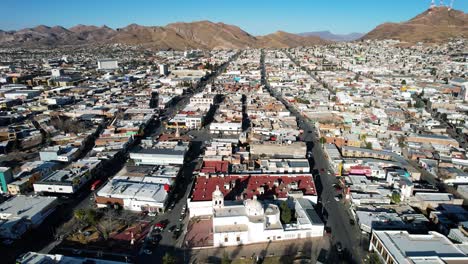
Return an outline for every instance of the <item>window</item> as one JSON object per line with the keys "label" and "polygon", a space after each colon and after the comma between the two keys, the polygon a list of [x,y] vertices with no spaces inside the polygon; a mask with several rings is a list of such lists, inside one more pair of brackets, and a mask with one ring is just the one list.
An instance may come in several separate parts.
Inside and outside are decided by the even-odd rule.
{"label": "window", "polygon": [[240,242],[240,236],[237,236],[236,240],[238,241],[236,242]]}
{"label": "window", "polygon": [[225,241],[227,244],[228,240],[228,238],[227,235],[224,239],[224,243]]}

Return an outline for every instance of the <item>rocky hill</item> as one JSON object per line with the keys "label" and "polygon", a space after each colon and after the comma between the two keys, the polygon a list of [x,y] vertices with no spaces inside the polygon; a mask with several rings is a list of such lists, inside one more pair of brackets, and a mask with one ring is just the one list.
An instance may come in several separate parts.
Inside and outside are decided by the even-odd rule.
{"label": "rocky hill", "polygon": [[448,7],[435,7],[429,9],[408,21],[400,23],[385,23],[378,26],[363,37],[363,39],[394,39],[410,43],[421,42],[437,43],[449,40],[450,38],[459,37],[468,38],[468,15],[462,11],[446,8]]}

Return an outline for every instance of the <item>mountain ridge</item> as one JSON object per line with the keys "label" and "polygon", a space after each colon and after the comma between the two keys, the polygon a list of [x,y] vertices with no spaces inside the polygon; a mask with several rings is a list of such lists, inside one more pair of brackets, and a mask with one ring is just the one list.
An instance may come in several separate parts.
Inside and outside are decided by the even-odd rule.
{"label": "mountain ridge", "polygon": [[332,42],[316,37],[302,36],[281,31],[262,36],[254,36],[237,26],[220,22],[202,21],[169,23],[165,26],[144,26],[133,23],[121,28],[113,29],[104,25],[100,27],[93,25],[87,25],[79,24],[69,28],[41,25],[31,28],[27,28],[14,31],[0,31],[0,47],[53,47],[67,45],[111,44],[118,43],[133,45],[139,45],[149,48],[183,50],[188,48],[193,49],[231,49],[254,48],[283,48],[327,44]]}
{"label": "mountain ridge", "polygon": [[451,38],[461,37],[468,38],[468,15],[462,11],[457,10],[446,7],[436,7],[428,9],[407,21],[405,21],[398,23],[389,22],[378,25],[377,27],[361,38],[365,40],[370,39],[375,39],[379,40],[384,39],[394,39],[406,42],[413,43],[419,42],[438,43],[449,40]]}

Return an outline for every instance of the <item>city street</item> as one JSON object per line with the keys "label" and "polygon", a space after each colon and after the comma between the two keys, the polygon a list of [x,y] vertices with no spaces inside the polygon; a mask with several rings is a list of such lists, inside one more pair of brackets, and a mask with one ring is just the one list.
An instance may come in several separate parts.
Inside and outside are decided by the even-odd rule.
{"label": "city street", "polygon": [[[331,249],[329,252],[328,260],[331,263],[340,263],[340,261],[346,263],[360,263],[362,259],[363,253],[360,246],[361,242],[361,234],[359,228],[350,224],[349,207],[341,201],[337,201],[334,199],[336,192],[333,185],[336,181],[336,177],[327,173],[329,165],[322,148],[319,143],[315,129],[312,123],[299,112],[288,104],[282,97],[274,92],[270,87],[266,79],[264,62],[262,57],[262,80],[272,95],[282,102],[293,115],[297,118],[300,129],[304,130],[303,140],[307,143],[308,152],[312,150],[311,167],[317,171],[325,170],[316,177],[315,181],[320,200],[325,212],[328,216],[325,222],[327,226],[331,228]],[[342,258],[337,254],[335,246],[338,241],[342,244],[344,251]]]}

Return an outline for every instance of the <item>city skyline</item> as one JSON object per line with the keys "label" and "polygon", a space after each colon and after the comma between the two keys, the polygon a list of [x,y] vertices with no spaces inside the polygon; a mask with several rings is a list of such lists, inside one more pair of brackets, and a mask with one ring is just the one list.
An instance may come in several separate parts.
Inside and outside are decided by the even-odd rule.
{"label": "city skyline", "polygon": [[[296,1],[294,6],[282,1],[270,1],[267,6],[260,2],[241,1],[220,3],[210,0],[201,3],[188,1],[162,2],[138,1],[129,5],[126,1],[113,1],[112,5],[105,1],[94,2],[85,0],[85,1],[67,3],[67,6],[57,5],[55,1],[7,1],[4,5],[4,20],[0,21],[0,30],[14,30],[41,25],[70,27],[80,24],[101,26],[106,25],[113,28],[121,28],[133,23],[148,26],[163,26],[170,23],[179,22],[188,22],[206,20],[236,25],[253,35],[263,35],[280,30],[293,33],[328,30],[337,34],[345,34],[355,32],[365,33],[382,23],[389,22],[399,22],[407,20],[429,8],[430,1],[406,1],[402,0],[384,1],[351,1],[335,0],[325,2]],[[454,1],[454,8],[466,12],[468,8],[468,2]],[[18,15],[17,10],[32,10],[36,15],[27,17]],[[127,15],[115,15],[119,13]],[[71,15],[70,10],[74,11]]]}

